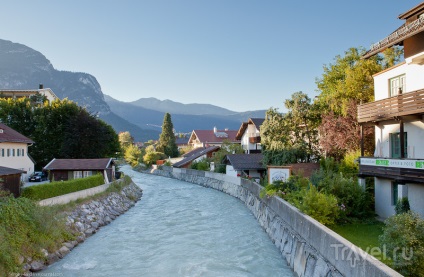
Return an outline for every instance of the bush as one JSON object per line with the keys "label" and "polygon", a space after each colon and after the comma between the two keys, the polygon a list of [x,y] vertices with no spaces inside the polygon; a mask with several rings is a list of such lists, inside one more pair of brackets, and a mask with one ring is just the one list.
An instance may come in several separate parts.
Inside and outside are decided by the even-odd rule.
{"label": "bush", "polygon": [[411,211],[392,216],[385,221],[385,226],[383,229],[383,233],[379,238],[381,248],[386,250],[386,254],[393,262],[393,268],[405,276],[424,276],[424,221],[415,213]]}
{"label": "bush", "polygon": [[166,159],[167,157],[164,153],[158,152],[147,152],[143,157],[143,159],[144,163],[148,166],[150,166],[157,163],[156,162],[157,160]]}
{"label": "bush", "polygon": [[192,162],[191,166],[189,167],[192,169],[205,171],[209,171],[210,169],[209,164],[206,159],[202,159],[204,160],[196,161]]}
{"label": "bush", "polygon": [[308,189],[302,189],[301,193],[303,197],[301,201],[297,205],[299,210],[312,217],[321,223],[325,225],[330,225],[334,224],[338,217],[339,213],[339,208],[337,204],[337,198],[330,194],[326,194],[318,191],[312,184]]}
{"label": "bush", "polygon": [[100,174],[84,178],[70,180],[68,181],[60,181],[28,187],[23,190],[22,197],[29,198],[35,200],[41,200],[70,193],[94,187],[104,184],[104,177]]}
{"label": "bush", "polygon": [[74,237],[70,230],[66,227],[63,215],[54,207],[41,207],[37,205],[29,199],[25,198],[4,197],[0,199],[0,276],[9,276],[10,273],[22,273],[22,266],[19,262],[19,258],[23,255],[36,259],[44,260],[45,256],[41,251],[42,247],[51,253],[58,250],[64,241],[68,241],[74,239]]}
{"label": "bush", "polygon": [[396,204],[395,208],[396,214],[400,214],[405,213],[409,211],[410,211],[410,207],[408,198],[406,197],[402,197],[404,198],[399,199]]}

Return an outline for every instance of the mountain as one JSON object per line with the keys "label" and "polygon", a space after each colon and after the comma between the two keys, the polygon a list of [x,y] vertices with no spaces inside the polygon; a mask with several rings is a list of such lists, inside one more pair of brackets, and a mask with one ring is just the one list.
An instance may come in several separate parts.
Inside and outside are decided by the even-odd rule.
{"label": "mountain", "polygon": [[[247,120],[250,117],[265,117],[265,111],[258,111],[239,113],[211,105],[197,104],[185,104],[174,102],[181,110],[187,105],[191,107],[191,111],[198,110],[198,107],[210,106],[213,109],[218,110],[220,109],[228,111],[229,115],[211,114],[185,114],[171,113],[174,129],[179,132],[190,132],[194,129],[213,129],[215,126],[219,129],[227,129],[238,130],[242,122]],[[149,128],[159,130],[162,123],[165,112],[151,109],[146,109],[140,105],[136,105],[132,102],[125,102],[119,101],[105,94],[105,100],[112,111],[121,117],[133,123],[142,128]],[[166,101],[163,101],[152,98],[148,98],[148,101],[163,102],[170,102]],[[141,102],[145,99],[141,99],[134,102],[142,103]],[[153,105],[154,109],[161,105],[158,105]]]}
{"label": "mountain", "polygon": [[194,115],[215,114],[230,115],[236,113],[227,109],[216,106],[209,104],[184,104],[176,102],[169,100],[161,100],[151,97],[149,98],[142,98],[138,100],[128,103],[130,104],[148,109],[154,110],[162,112],[167,112],[171,114],[183,114]]}
{"label": "mountain", "polygon": [[39,84],[43,84],[45,88],[50,88],[60,99],[67,98],[87,108],[90,112],[98,114],[101,118],[111,125],[117,132],[130,130],[136,140],[144,141],[151,139],[157,139],[159,132],[153,132],[150,130],[144,131],[137,126],[121,118],[112,112],[105,101],[100,85],[94,76],[86,73],[63,71],[56,70],[48,59],[42,54],[27,46],[9,41],[0,39],[0,89],[37,89]]}

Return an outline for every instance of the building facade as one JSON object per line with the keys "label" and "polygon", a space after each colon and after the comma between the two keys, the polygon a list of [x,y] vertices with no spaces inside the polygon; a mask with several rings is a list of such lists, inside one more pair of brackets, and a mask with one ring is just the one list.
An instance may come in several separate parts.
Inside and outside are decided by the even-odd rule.
{"label": "building facade", "polygon": [[400,20],[405,20],[405,24],[387,37],[374,45],[363,57],[368,58],[373,56],[390,47],[403,45],[405,61],[374,75],[375,101],[358,106],[358,122],[362,125],[375,125],[375,150],[374,157],[360,157],[360,177],[375,177],[375,212],[383,219],[395,214],[395,205],[400,198],[407,197],[412,210],[424,216],[424,160],[424,2],[399,16]]}

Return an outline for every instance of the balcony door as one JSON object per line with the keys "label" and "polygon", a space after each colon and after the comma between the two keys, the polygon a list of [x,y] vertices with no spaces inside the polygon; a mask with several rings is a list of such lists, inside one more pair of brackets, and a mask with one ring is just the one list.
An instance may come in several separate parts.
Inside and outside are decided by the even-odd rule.
{"label": "balcony door", "polygon": [[[400,133],[391,133],[390,136],[390,149],[391,147],[390,156],[392,158],[400,158],[401,156],[401,152],[400,137]],[[405,145],[404,144],[405,153],[405,157],[407,157],[407,134],[405,131],[404,135],[404,139]]]}
{"label": "balcony door", "polygon": [[405,79],[406,81],[405,75],[401,75],[394,78],[392,78],[388,81],[390,81],[390,97],[392,97],[398,95],[400,90],[403,92],[405,92]]}

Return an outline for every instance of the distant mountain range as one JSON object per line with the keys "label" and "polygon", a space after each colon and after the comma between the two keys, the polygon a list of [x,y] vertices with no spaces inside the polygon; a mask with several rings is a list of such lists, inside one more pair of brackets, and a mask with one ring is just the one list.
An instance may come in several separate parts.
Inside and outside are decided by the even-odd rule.
{"label": "distant mountain range", "polygon": [[175,130],[179,132],[190,132],[194,129],[211,129],[215,126],[219,129],[238,129],[241,123],[251,117],[265,117],[265,110],[243,112],[243,113],[231,111],[217,106],[206,104],[184,104],[168,100],[159,100],[155,98],[142,98],[133,102],[122,102],[103,94],[100,85],[94,76],[86,73],[62,71],[56,70],[47,58],[41,53],[22,44],[0,39],[0,89],[37,89],[39,84],[43,84],[45,88],[51,88],[60,99],[67,98],[85,107],[91,112],[97,114],[117,131],[129,131],[134,137],[136,141],[146,141],[152,139],[158,139],[165,111],[170,113]]}

